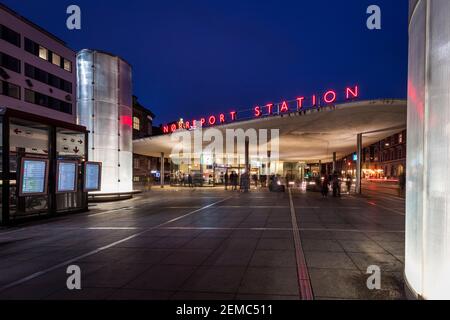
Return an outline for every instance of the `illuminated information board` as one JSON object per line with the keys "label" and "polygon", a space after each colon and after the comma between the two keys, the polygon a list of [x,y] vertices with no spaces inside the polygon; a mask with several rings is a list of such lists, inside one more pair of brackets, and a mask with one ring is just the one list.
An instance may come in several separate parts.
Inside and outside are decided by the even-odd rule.
{"label": "illuminated information board", "polygon": [[47,193],[48,167],[48,160],[41,159],[23,158],[21,162],[21,167],[20,184],[19,195],[22,196],[41,195]]}
{"label": "illuminated information board", "polygon": [[86,162],[85,164],[84,183],[84,187],[85,191],[100,191],[101,187],[101,163],[97,162]]}
{"label": "illuminated information board", "polygon": [[78,163],[74,161],[58,161],[57,168],[57,193],[68,193],[77,191],[77,169]]}

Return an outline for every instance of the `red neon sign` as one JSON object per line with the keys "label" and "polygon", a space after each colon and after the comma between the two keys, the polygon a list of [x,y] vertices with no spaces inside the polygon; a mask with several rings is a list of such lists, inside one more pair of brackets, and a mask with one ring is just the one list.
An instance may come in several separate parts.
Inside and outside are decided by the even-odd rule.
{"label": "red neon sign", "polygon": [[334,103],[336,101],[337,97],[337,95],[335,91],[331,90],[324,94],[324,101],[328,104]]}
{"label": "red neon sign", "polygon": [[257,105],[254,109],[254,116],[256,117],[260,117],[262,114],[261,108],[258,106]]}
{"label": "red neon sign", "polygon": [[359,95],[359,90],[358,86],[355,86],[353,89],[348,87],[346,89],[346,99],[348,100],[353,98],[357,98]]}
{"label": "red neon sign", "polygon": [[209,117],[208,121],[210,125],[215,125],[216,123],[216,117],[212,115],[212,116]]}
{"label": "red neon sign", "polygon": [[[267,104],[263,107],[257,106],[252,109],[254,110],[249,110],[254,118],[258,118],[264,116],[269,116],[275,114],[287,113],[293,110],[299,111],[305,108],[310,108],[321,107],[321,100],[327,105],[335,103],[338,99],[338,92],[334,90],[329,90],[322,94],[314,94],[308,97],[306,96],[301,96],[292,101],[283,101],[277,104],[271,103]],[[181,124],[181,122],[165,124],[161,126],[163,133],[166,134],[172,133],[179,129],[191,129],[196,128],[199,124],[202,128],[206,125],[213,126],[217,124],[223,124],[229,122],[233,122],[237,120],[237,111],[233,111],[226,113],[221,113],[217,115],[211,115],[207,117],[203,117],[198,120],[187,121]],[[356,85],[352,87],[346,87],[344,91],[341,99],[350,100],[357,99],[360,95],[359,86]],[[130,121],[127,119],[122,119],[128,125]],[[278,110],[273,109],[275,105],[278,106]]]}
{"label": "red neon sign", "polygon": [[297,98],[297,110],[299,110],[303,108],[303,101],[306,99],[303,97],[299,97],[301,98]]}

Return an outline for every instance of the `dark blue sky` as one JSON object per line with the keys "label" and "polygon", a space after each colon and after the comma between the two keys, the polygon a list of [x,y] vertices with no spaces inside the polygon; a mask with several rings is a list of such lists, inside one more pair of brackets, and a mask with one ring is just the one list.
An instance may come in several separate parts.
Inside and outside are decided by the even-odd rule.
{"label": "dark blue sky", "polygon": [[[75,50],[86,48],[101,49],[121,56],[133,65],[134,94],[157,115],[156,124],[182,117],[190,118],[215,112],[244,109],[259,104],[295,99],[299,95],[308,95],[329,88],[343,89],[347,85],[360,84],[362,98],[405,98],[407,83],[407,17],[408,0],[300,0],[294,1],[270,0],[183,0],[140,1],[72,0],[0,0],[5,4],[64,40]],[[69,4],[78,4],[82,11],[82,31],[70,31],[65,27],[66,9]],[[373,3],[382,8],[382,31],[371,31],[366,28],[366,8]]]}

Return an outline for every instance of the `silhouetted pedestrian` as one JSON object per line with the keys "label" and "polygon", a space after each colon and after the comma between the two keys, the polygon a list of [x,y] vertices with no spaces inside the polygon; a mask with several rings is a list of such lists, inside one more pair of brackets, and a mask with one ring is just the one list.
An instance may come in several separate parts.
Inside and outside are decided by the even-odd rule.
{"label": "silhouetted pedestrian", "polygon": [[228,172],[226,172],[224,176],[225,191],[226,190],[228,190],[229,178]]}
{"label": "silhouetted pedestrian", "polygon": [[353,184],[353,179],[351,175],[347,175],[346,180],[347,191],[350,195],[351,190],[352,182]]}
{"label": "silhouetted pedestrian", "polygon": [[326,175],[323,179],[322,184],[322,195],[323,197],[327,197],[329,192],[329,180],[327,176]]}

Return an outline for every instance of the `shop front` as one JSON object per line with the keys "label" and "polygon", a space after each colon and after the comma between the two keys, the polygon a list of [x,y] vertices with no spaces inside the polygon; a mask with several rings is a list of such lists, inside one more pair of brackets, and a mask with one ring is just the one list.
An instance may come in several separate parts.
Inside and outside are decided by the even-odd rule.
{"label": "shop front", "polygon": [[6,108],[0,108],[1,139],[1,163],[1,225],[7,225],[29,217],[57,215],[67,213],[87,211],[88,207],[87,198],[87,191],[99,189],[100,175],[101,169],[95,168],[98,184],[94,186],[89,186],[84,173],[87,159],[87,132],[85,127]]}

